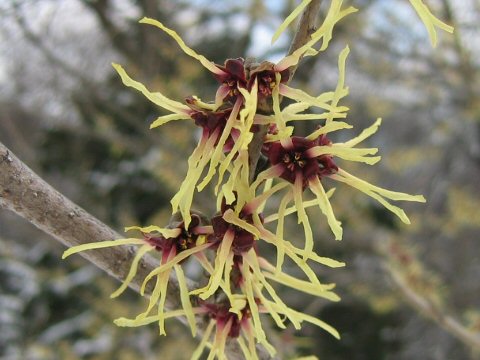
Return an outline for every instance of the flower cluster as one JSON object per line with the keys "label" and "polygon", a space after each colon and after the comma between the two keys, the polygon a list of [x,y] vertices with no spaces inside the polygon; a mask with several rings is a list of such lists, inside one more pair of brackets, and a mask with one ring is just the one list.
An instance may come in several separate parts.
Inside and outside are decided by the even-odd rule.
{"label": "flower cluster", "polygon": [[[340,162],[359,162],[372,165],[379,161],[378,149],[356,147],[364,140],[375,133],[381,123],[380,119],[347,142],[331,142],[331,133],[352,128],[345,120],[348,108],[338,104],[349,92],[345,84],[345,64],[349,50],[347,46],[340,54],[338,64],[339,74],[337,86],[333,91],[314,96],[288,85],[292,68],[296,66],[302,57],[314,55],[328,47],[335,23],[357,10],[351,7],[342,10],[342,0],[332,0],[324,22],[312,35],[307,43],[277,63],[264,62],[252,65],[241,58],[226,60],[223,65],[214,64],[187,46],[177,33],[155,20],[144,18],[139,22],[157,27],[174,39],[185,53],[197,60],[213,74],[219,85],[212,102],[205,102],[195,96],[188,96],[184,103],[172,100],[132,79],[120,65],[112,64],[125,85],[139,91],[151,101],[169,112],[153,121],[151,129],[175,120],[191,120],[202,132],[197,146],[189,158],[187,174],[178,191],[171,201],[173,217],[168,226],[131,227],[126,229],[139,231],[142,237],[99,242],[77,246],[66,251],[64,257],[81,251],[119,245],[140,245],[124,283],[111,296],[116,297],[124,291],[135,276],[140,259],[147,253],[158,253],[159,264],[144,280],[141,290],[143,296],[149,283],[154,282],[146,310],[133,319],[120,318],[114,321],[118,326],[141,326],[154,322],[158,323],[160,334],[165,335],[165,320],[172,317],[185,316],[194,337],[197,332],[197,320],[207,319],[202,339],[192,358],[198,359],[206,347],[210,349],[209,359],[225,357],[225,345],[228,339],[236,339],[247,360],[257,358],[256,342],[261,344],[273,357],[275,349],[267,340],[260,314],[267,314],[279,328],[285,328],[287,320],[298,330],[303,322],[313,323],[339,339],[339,334],[333,327],[316,318],[290,308],[279,296],[274,286],[284,286],[332,301],[338,301],[339,297],[332,291],[335,285],[321,283],[310,264],[315,263],[330,267],[343,267],[345,263],[317,255],[314,250],[314,236],[306,208],[317,206],[325,217],[336,240],[341,240],[343,235],[342,224],[336,218],[330,199],[335,189],[326,189],[324,178],[342,182],[368,195],[409,224],[409,220],[404,211],[390,201],[426,201],[422,196],[390,191],[369,183],[349,173]],[[192,210],[192,203],[196,193],[202,191],[213,181],[218,213],[208,217]],[[261,139],[261,152],[268,162],[268,168],[252,178],[250,144],[257,138],[261,128],[268,129]],[[192,257],[209,277],[202,287],[190,288],[181,266]],[[305,242],[302,249],[285,239],[285,218],[296,213],[297,222],[303,226]],[[165,308],[168,284],[173,271],[177,277],[182,309],[170,310]],[[293,121],[316,121],[317,129],[307,136],[293,136]],[[310,1],[304,0],[284,22],[273,38],[278,36]],[[287,259],[298,267],[301,277],[292,276],[284,271],[283,260]],[[280,203],[275,213],[265,213],[267,201],[280,194]],[[262,254],[270,246],[277,252],[274,265]],[[280,104],[283,97],[290,99],[290,104],[282,108]],[[265,243],[261,252],[258,245],[261,240]],[[277,223],[272,231],[271,223]],[[319,49],[314,48],[321,41]]]}

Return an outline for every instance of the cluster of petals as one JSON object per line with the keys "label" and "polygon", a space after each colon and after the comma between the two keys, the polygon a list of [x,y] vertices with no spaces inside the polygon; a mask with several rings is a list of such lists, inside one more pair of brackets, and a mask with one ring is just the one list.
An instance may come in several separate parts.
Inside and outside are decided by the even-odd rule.
{"label": "cluster of petals", "polygon": [[[208,359],[225,358],[225,345],[229,338],[237,341],[246,359],[258,359],[256,343],[260,343],[273,356],[276,349],[267,341],[260,314],[267,314],[279,328],[284,328],[287,320],[298,330],[303,322],[311,322],[339,339],[339,333],[329,324],[287,306],[276,292],[276,286],[284,286],[332,301],[338,301],[339,297],[333,292],[334,284],[321,283],[311,266],[312,262],[333,268],[346,266],[341,262],[315,254],[313,232],[306,208],[317,206],[325,218],[336,240],[343,238],[342,226],[335,216],[330,200],[335,190],[326,186],[336,181],[357,189],[390,210],[404,222],[409,223],[408,215],[391,201],[425,201],[422,195],[411,195],[381,188],[351,174],[343,167],[346,162],[357,162],[372,165],[379,161],[378,148],[356,147],[377,131],[381,122],[380,118],[356,136],[345,142],[332,142],[332,133],[353,128],[346,120],[348,108],[338,104],[349,93],[345,83],[345,63],[350,49],[346,48],[339,54],[337,87],[333,91],[314,96],[288,85],[290,70],[302,57],[314,55],[328,47],[335,23],[357,10],[351,7],[342,10],[342,0],[332,0],[324,21],[306,44],[276,63],[264,62],[251,66],[241,58],[226,60],[223,65],[214,64],[187,46],[177,33],[156,20],[145,18],[139,22],[157,27],[174,39],[185,53],[200,62],[220,83],[213,101],[205,102],[195,96],[188,96],[184,102],[173,100],[131,78],[119,64],[113,64],[124,84],[137,90],[154,103],[170,113],[154,120],[151,129],[176,120],[192,120],[202,131],[197,146],[189,158],[185,179],[171,201],[173,217],[168,226],[129,227],[125,230],[140,231],[141,237],[98,242],[73,247],[64,253],[64,257],[82,251],[120,245],[139,246],[125,281],[111,297],[119,296],[133,280],[142,257],[148,253],[157,254],[159,265],[146,276],[140,289],[143,296],[148,285],[152,289],[146,310],[132,319],[120,318],[114,321],[119,326],[140,326],[157,322],[160,334],[165,335],[165,319],[181,316],[186,318],[194,337],[197,333],[197,320],[203,317],[208,319],[202,339],[191,358],[199,359],[205,349],[209,349]],[[249,145],[260,126],[269,128],[261,151],[268,161],[268,167],[257,175],[254,181],[250,181]],[[209,218],[191,209],[195,193],[204,190],[213,180],[218,212]],[[303,248],[298,248],[284,238],[286,217],[294,213],[304,231],[305,243]],[[208,276],[208,282],[195,290],[188,284],[182,266],[193,258]],[[450,31],[449,27],[434,17],[420,0],[410,0],[427,27],[433,42],[437,39],[434,26]],[[165,307],[169,281],[174,271],[177,280],[182,308],[168,311]],[[293,121],[320,121],[317,129],[307,136],[293,136]],[[304,0],[285,21],[274,36],[274,41],[310,1]],[[259,253],[259,240],[276,251],[276,262],[272,263]],[[283,272],[285,258],[297,266],[303,276],[296,277]],[[275,213],[265,214],[267,201],[280,194],[280,203]],[[280,103],[283,97],[292,101],[282,109]],[[264,111],[265,103],[271,108],[269,114]],[[271,223],[277,223],[273,232]],[[319,49],[313,47],[321,41]]]}

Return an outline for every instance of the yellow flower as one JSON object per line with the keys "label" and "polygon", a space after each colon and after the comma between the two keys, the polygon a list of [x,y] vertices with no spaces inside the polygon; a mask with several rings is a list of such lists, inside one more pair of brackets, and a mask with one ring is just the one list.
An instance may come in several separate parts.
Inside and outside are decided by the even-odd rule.
{"label": "yellow flower", "polygon": [[[268,348],[267,340],[260,321],[260,313],[268,313],[280,328],[285,328],[283,316],[294,324],[295,328],[300,329],[302,321],[313,322],[338,338],[338,333],[330,326],[319,320],[291,309],[282,301],[269,281],[273,281],[285,286],[316,296],[323,297],[332,301],[338,301],[339,297],[332,291],[334,284],[321,284],[313,270],[301,257],[305,257],[305,251],[295,248],[292,244],[273,234],[264,227],[260,210],[266,201],[272,194],[285,188],[288,184],[282,183],[273,187],[257,197],[243,201],[236,198],[232,205],[223,200],[219,214],[212,218],[213,234],[210,238],[217,248],[213,265],[205,258],[200,262],[210,276],[208,284],[202,288],[194,290],[190,293],[197,295],[204,300],[210,299],[218,290],[224,293],[232,305],[229,312],[239,314],[244,305],[237,303],[235,299],[238,292],[245,295],[251,317],[252,330],[256,339]],[[282,257],[287,256],[298,265],[305,274],[309,281],[299,279],[282,272],[280,268],[276,268],[258,254],[257,243],[260,239],[275,246]],[[312,261],[332,267],[340,267],[346,264],[327,258],[321,257],[313,253],[309,257]]]}
{"label": "yellow flower", "polygon": [[336,219],[327,194],[320,180],[325,177],[350,185],[373,198],[395,214],[405,223],[410,224],[409,220],[403,210],[392,204],[387,200],[426,202],[422,195],[413,195],[387,190],[371,184],[354,176],[343,169],[338,167],[334,161],[335,157],[350,161],[361,162],[372,165],[380,160],[380,156],[371,156],[377,154],[378,148],[355,148],[356,145],[377,131],[380,124],[380,118],[372,126],[366,129],[358,136],[344,143],[332,143],[325,135],[330,131],[337,130],[345,126],[341,123],[333,122],[321,127],[309,136],[304,138],[296,136],[270,143],[263,151],[269,159],[271,167],[260,174],[252,185],[252,191],[255,191],[260,183],[267,179],[280,177],[291,184],[281,202],[277,219],[282,223],[288,205],[293,199],[299,222],[303,225],[306,238],[305,252],[308,253],[313,250],[313,236],[309,220],[305,211],[303,196],[304,189],[309,188],[316,197],[316,203],[326,218],[331,229],[337,240],[341,240],[343,231],[340,222]]}
{"label": "yellow flower", "polygon": [[125,231],[138,230],[142,232],[143,239],[130,238],[111,241],[103,241],[76,246],[64,251],[63,258],[82,251],[124,245],[142,245],[138,250],[132,262],[130,270],[123,283],[111,296],[113,298],[119,296],[128,286],[136,274],[140,259],[149,251],[161,251],[161,257],[159,267],[154,270],[145,278],[141,288],[141,294],[144,295],[145,288],[148,281],[155,277],[156,282],[146,311],[138,316],[133,320],[119,320],[122,326],[140,326],[144,324],[146,319],[155,306],[157,306],[157,319],[161,335],[165,335],[164,321],[168,316],[164,309],[171,270],[175,271],[179,286],[183,315],[185,315],[194,336],[196,332],[195,315],[190,302],[186,280],[180,263],[191,256],[196,255],[208,249],[212,244],[206,242],[206,236],[212,232],[212,227],[201,223],[200,215],[192,214],[192,221],[188,227],[183,221],[178,221],[171,224],[171,228],[162,228],[155,226],[141,227],[135,226],[126,228]]}

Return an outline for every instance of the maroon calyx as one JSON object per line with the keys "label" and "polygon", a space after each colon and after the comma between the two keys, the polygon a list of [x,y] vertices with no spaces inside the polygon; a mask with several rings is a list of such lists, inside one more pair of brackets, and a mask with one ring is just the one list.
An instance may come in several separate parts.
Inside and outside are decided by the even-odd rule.
{"label": "maroon calyx", "polygon": [[[317,174],[320,178],[324,176],[328,176],[334,174],[338,171],[338,167],[335,163],[332,155],[325,154],[317,157],[316,159],[318,162],[319,170]],[[321,134],[315,141],[315,146],[330,146],[332,143],[325,134]]]}
{"label": "maroon calyx", "polygon": [[[233,224],[229,223],[223,219],[223,214],[228,210],[234,210],[236,205],[236,200],[231,204],[227,204],[224,197],[221,204],[221,211],[210,220],[213,228],[213,233],[209,240],[209,241],[220,244],[228,230],[233,231],[234,235],[232,246],[232,250],[235,255],[240,255],[248,251],[255,246],[256,242],[254,235],[242,228]],[[239,218],[248,223],[253,225],[253,214],[244,208],[239,214]],[[263,218],[260,214],[260,219],[263,223]],[[236,196],[235,191],[234,194]]]}
{"label": "maroon calyx", "polygon": [[251,317],[251,313],[247,304],[241,311],[241,318],[235,313],[229,312],[230,305],[227,301],[227,303],[219,303],[217,304],[205,303],[201,305],[207,309],[207,313],[210,318],[215,319],[218,327],[224,327],[230,320],[231,325],[228,337],[232,338],[236,338],[240,335],[240,331],[243,323],[247,321]]}
{"label": "maroon calyx", "polygon": [[[232,252],[236,255],[240,255],[244,253],[249,251],[255,244],[255,240],[254,235],[246,230],[235,225],[229,223],[224,220],[222,215],[221,214],[214,216],[211,220],[212,225],[214,233],[211,239],[216,242],[221,242],[225,235],[228,230],[232,230],[234,233],[234,237],[232,245]],[[240,218],[248,223],[253,224],[253,219],[252,215],[248,215]]]}
{"label": "maroon calyx", "polygon": [[[233,109],[231,106],[222,106],[217,111],[213,111],[196,106],[197,100],[192,97],[188,97],[185,101],[192,110],[190,116],[195,122],[195,124],[203,129],[204,136],[210,137],[216,132],[219,134],[223,133]],[[230,151],[233,147],[235,142],[235,138],[238,137],[239,131],[238,129],[232,129],[231,132],[225,142],[223,151]],[[217,134],[218,138],[214,145],[216,145],[221,137]]]}
{"label": "maroon calyx", "polygon": [[223,66],[219,65],[215,65],[221,70],[226,73],[221,75],[214,74],[215,78],[224,86],[228,87],[228,96],[227,98],[231,99],[236,98],[239,94],[238,87],[246,88],[247,84],[247,80],[244,65],[245,67],[245,60],[242,58],[235,59],[227,59]]}
{"label": "maroon calyx", "polygon": [[201,221],[201,217],[195,214],[191,214],[191,221],[187,230],[185,227],[183,221],[177,222],[171,229],[179,228],[179,236],[172,238],[166,238],[162,235],[155,236],[149,233],[144,233],[143,235],[146,242],[152,246],[154,246],[157,251],[161,251],[166,254],[170,253],[174,248],[176,254],[182,251],[195,247],[197,239],[200,233],[194,229],[200,225]]}
{"label": "maroon calyx", "polygon": [[210,111],[206,110],[198,111],[192,111],[190,116],[194,120],[196,125],[208,131],[209,134],[212,134],[218,127],[222,132],[225,127],[228,119],[232,111],[232,108],[224,110],[218,111]]}
{"label": "maroon calyx", "polygon": [[232,269],[230,275],[230,281],[234,288],[240,288],[244,281],[244,278],[242,274],[243,257],[240,255],[234,255],[233,258],[233,262]]}
{"label": "maroon calyx", "polygon": [[[256,78],[257,79],[258,87],[258,93],[259,97],[268,97],[272,95],[273,88],[277,85],[276,75],[278,71],[275,71],[275,64],[267,61],[262,61],[255,69],[251,70],[248,85],[249,90],[250,90]],[[280,84],[288,81],[290,74],[289,68],[280,72]]]}
{"label": "maroon calyx", "polygon": [[303,188],[307,187],[309,179],[315,176],[319,177],[331,175],[337,172],[338,168],[334,162],[332,156],[327,154],[316,157],[309,157],[306,151],[316,146],[329,146],[331,143],[324,134],[313,141],[307,139],[303,137],[293,136],[291,139],[290,146],[286,147],[279,141],[273,142],[264,147],[262,151],[268,158],[272,166],[281,165],[283,169],[280,177],[294,184],[297,176],[302,176],[303,182]]}

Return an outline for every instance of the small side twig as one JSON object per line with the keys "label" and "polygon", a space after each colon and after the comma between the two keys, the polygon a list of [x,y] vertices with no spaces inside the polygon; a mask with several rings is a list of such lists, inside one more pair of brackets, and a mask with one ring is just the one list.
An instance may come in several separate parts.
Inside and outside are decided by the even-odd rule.
{"label": "small side twig", "polygon": [[[306,8],[299,20],[298,27],[292,40],[292,42],[288,52],[289,55],[307,43],[310,39],[311,35],[315,32],[317,23],[318,16],[320,9],[321,4],[321,0],[312,0],[310,4]],[[290,69],[290,77],[289,81],[291,80],[298,66],[298,64]]]}
{"label": "small side twig", "polygon": [[430,301],[413,290],[398,272],[386,266],[387,270],[390,274],[396,286],[410,305],[419,312],[465,344],[475,349],[480,350],[480,334],[472,332],[451,315],[446,314],[443,310],[439,311]]}

